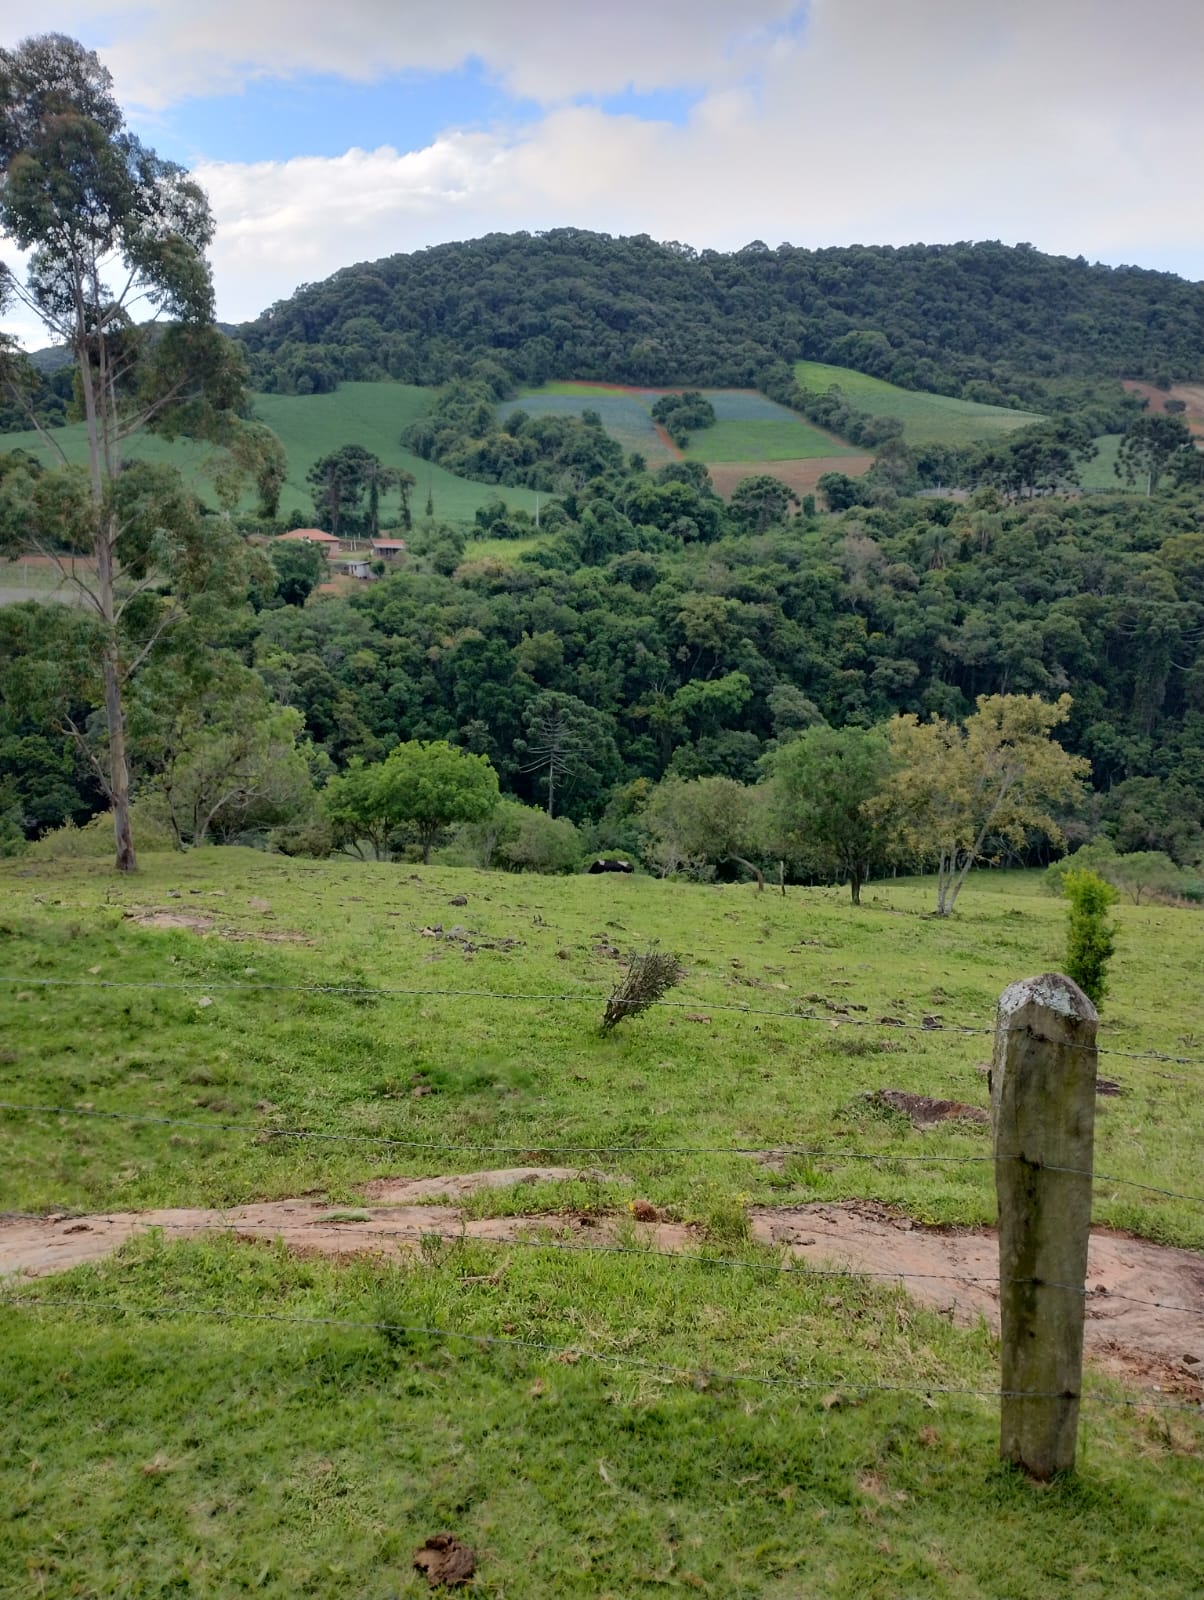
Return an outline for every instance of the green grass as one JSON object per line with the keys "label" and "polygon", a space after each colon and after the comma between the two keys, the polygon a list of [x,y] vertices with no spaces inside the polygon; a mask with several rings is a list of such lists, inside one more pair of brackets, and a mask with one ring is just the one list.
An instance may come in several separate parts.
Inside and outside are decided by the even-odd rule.
{"label": "green grass", "polygon": [[[716,424],[692,433],[685,457],[706,463],[808,459],[859,452],[813,426],[787,408],[752,390],[703,389],[716,411]],[[597,410],[608,432],[620,442],[625,450],[642,452],[653,466],[676,457],[657,431],[651,415],[652,407],[667,389],[628,389],[574,382],[550,382],[500,407],[503,417],[517,408],[533,414],[578,414],[585,409]]]}
{"label": "green grass", "polygon": [[[90,861],[0,864],[0,992],[0,1098],[200,1123],[190,1127],[1,1112],[0,1210],[122,1208],[311,1194],[338,1212],[356,1212],[365,1179],[513,1164],[547,1143],[644,1147],[581,1157],[615,1179],[478,1194],[474,1215],[604,1204],[642,1195],[695,1227],[699,1250],[733,1265],[461,1243],[386,1263],[300,1260],[273,1246],[142,1238],[109,1263],[19,1287],[20,1295],[83,1305],[0,1310],[0,1397],[7,1442],[0,1470],[0,1594],[387,1597],[427,1592],[408,1563],[426,1536],[449,1527],[479,1552],[479,1593],[639,1597],[681,1590],[725,1596],[1044,1600],[1073,1580],[1075,1596],[1188,1600],[1199,1593],[1198,1507],[1204,1483],[1200,1422],[1189,1415],[1085,1404],[1079,1477],[1038,1491],[996,1465],[996,1406],[973,1396],[858,1393],[859,1382],[987,1388],[998,1380],[993,1339],[916,1308],[894,1289],[761,1271],[774,1257],[742,1241],[743,1205],[874,1196],[928,1221],[978,1223],[993,1217],[990,1163],[943,1164],[937,1156],[986,1154],[988,1132],[967,1124],[923,1134],[867,1110],[862,1094],[883,1085],[985,1103],[986,1035],[850,1027],[885,1014],[985,1027],[1005,983],[1059,963],[1065,911],[1025,874],[975,876],[951,922],[933,919],[927,883],[871,885],[860,910],[834,889],[758,895],[749,887],[489,875],[447,868],[288,861],[236,849],[148,857],[129,881]],[[1102,1041],[1119,1049],[1204,1054],[1198,987],[1204,924],[1193,912],[1125,905]],[[1129,1092],[1100,1102],[1096,1166],[1106,1173],[1199,1193],[1200,1069],[1105,1056],[1100,1066]],[[661,1007],[600,1038],[596,1027],[619,964],[599,946],[641,947],[656,938],[686,959],[685,1008]],[[1096,1219],[1171,1242],[1204,1245],[1201,1207],[1101,1181]],[[712,1146],[816,1146],[836,1153],[771,1170]],[[394,986],[427,991],[381,998],[226,988],[234,983]],[[435,1149],[257,1137],[275,1126],[412,1139]],[[481,1334],[500,1343],[256,1319],[265,1313]],[[422,930],[455,922],[518,947],[467,952]],[[125,913],[157,909],[205,918],[209,931],[142,928]],[[570,995],[536,1003],[435,993]],[[667,1370],[607,1365],[593,1354],[664,1364]],[[783,1387],[729,1381],[706,1373],[774,1377]],[[1091,1393],[1117,1393],[1093,1371]]]}
{"label": "green grass", "polygon": [[1123,435],[1116,434],[1096,437],[1097,456],[1080,470],[1083,489],[1101,492],[1126,493],[1141,492],[1117,476],[1115,469],[1119,447]]}
{"label": "green grass", "polygon": [[795,363],[795,376],[800,386],[821,392],[837,384],[853,407],[873,415],[897,418],[904,424],[904,436],[909,444],[938,443],[956,447],[996,438],[1043,419],[1037,414],[906,389],[853,370],[816,362],[802,361]]}
{"label": "green grass", "polygon": [[[462,479],[400,447],[400,432],[431,406],[434,390],[392,383],[347,382],[332,394],[301,396],[254,394],[254,415],[276,431],[288,454],[288,473],[280,501],[280,516],[285,519],[293,509],[312,517],[312,496],[305,475],[316,460],[345,443],[357,443],[377,454],[386,465],[402,467],[414,474],[413,511],[422,516],[429,486],[433,494],[435,516],[456,523],[470,523],[478,507],[499,496],[513,506],[534,510],[535,493],[524,489],[503,489]],[[209,468],[213,453],[209,446],[188,440],[169,442],[146,434],[129,442],[130,457],[176,463],[208,504],[216,505]],[[54,431],[54,437],[70,461],[86,460],[86,439],[82,423]],[[56,459],[35,432],[5,435],[3,449],[27,449],[46,462]],[[396,498],[388,495],[382,512],[387,521],[395,516]],[[248,512],[255,506],[253,493],[246,493],[239,508]]]}
{"label": "green grass", "polygon": [[688,459],[712,463],[735,461],[780,461],[860,454],[855,448],[844,444],[799,418],[784,420],[719,421],[712,427],[692,435],[684,453]]}

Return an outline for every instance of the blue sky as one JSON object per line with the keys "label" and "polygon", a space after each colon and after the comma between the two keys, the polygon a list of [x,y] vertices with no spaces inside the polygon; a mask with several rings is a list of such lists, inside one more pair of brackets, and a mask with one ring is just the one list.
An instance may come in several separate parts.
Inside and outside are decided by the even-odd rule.
{"label": "blue sky", "polygon": [[46,22],[0,0],[0,43],[12,44],[33,27],[53,27],[93,44],[111,70],[133,127],[157,149],[192,168],[209,193],[218,227],[212,255],[221,317],[237,321],[347,263],[488,232],[572,226],[734,249],[755,238],[810,246],[994,238],[1111,263],[1133,262],[1204,280],[1204,223],[1197,155],[1204,145],[1204,5],[1190,0],[850,0],[466,0],[68,0]]}

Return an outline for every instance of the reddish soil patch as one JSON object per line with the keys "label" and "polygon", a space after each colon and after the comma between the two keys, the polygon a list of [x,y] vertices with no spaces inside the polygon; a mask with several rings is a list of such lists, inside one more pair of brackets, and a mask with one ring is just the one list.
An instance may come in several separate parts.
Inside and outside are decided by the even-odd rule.
{"label": "reddish soil patch", "polygon": [[[751,1214],[752,1236],[820,1268],[825,1265],[901,1281],[910,1298],[971,1326],[981,1317],[998,1332],[998,1287],[987,1280],[998,1277],[999,1263],[996,1231],[925,1228],[881,1205],[867,1201],[784,1208],[755,1208]],[[1195,1397],[1204,1398],[1204,1256],[1103,1229],[1092,1229],[1088,1263],[1085,1348],[1092,1360],[1125,1375],[1171,1384]]]}
{"label": "reddish soil patch", "polygon": [[729,500],[738,483],[746,477],[764,475],[777,477],[800,497],[816,491],[819,478],[829,472],[841,472],[850,477],[863,476],[873,464],[874,457],[869,453],[778,461],[754,462],[729,462],[710,464],[708,469],[714,489],[725,499]]}
{"label": "reddish soil patch", "polygon": [[[0,1218],[0,1272],[35,1278],[105,1258],[134,1236],[156,1228],[180,1238],[225,1230],[245,1239],[283,1242],[298,1253],[385,1258],[419,1254],[431,1238],[490,1240],[503,1243],[554,1233],[557,1245],[604,1245],[618,1238],[615,1220],[578,1214],[469,1218],[453,1205],[414,1204],[420,1198],[456,1198],[478,1188],[605,1175],[575,1168],[520,1168],[413,1180],[378,1179],[366,1191],[374,1200],[395,1202],[345,1209],[298,1198],[215,1210],[184,1208],[92,1215]],[[817,1269],[831,1268],[902,1284],[910,1298],[967,1326],[981,1319],[998,1328],[998,1247],[993,1229],[928,1229],[875,1202],[846,1202],[750,1210],[751,1237]],[[1204,1399],[1204,1255],[1097,1228],[1091,1233],[1086,1302],[1086,1350],[1091,1359],[1108,1370]],[[688,1226],[653,1220],[656,1208],[637,1203],[624,1220],[643,1242],[656,1251],[679,1253],[696,1248],[699,1238]]]}
{"label": "reddish soil patch", "polygon": [[1204,384],[1175,384],[1168,390],[1162,390],[1151,384],[1137,380],[1123,380],[1123,389],[1146,399],[1149,411],[1159,413],[1166,411],[1168,399],[1184,402],[1185,409],[1181,414],[1194,435],[1198,438],[1204,438]]}
{"label": "reddish soil patch", "polygon": [[981,1108],[962,1102],[938,1099],[899,1090],[884,1089],[874,1092],[869,1099],[906,1115],[916,1128],[931,1128],[948,1121],[967,1120],[982,1123],[989,1122],[989,1114]]}

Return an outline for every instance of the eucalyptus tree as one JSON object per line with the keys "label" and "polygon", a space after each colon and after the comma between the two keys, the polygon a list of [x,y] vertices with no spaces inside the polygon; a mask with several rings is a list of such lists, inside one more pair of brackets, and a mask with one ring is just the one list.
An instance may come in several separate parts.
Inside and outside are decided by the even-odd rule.
{"label": "eucalyptus tree", "polygon": [[71,468],[54,438],[41,429],[47,449],[58,452],[62,469],[41,475],[37,513],[10,497],[4,522],[5,543],[39,549],[54,561],[94,615],[105,750],[98,766],[113,808],[118,870],[134,870],[123,694],[127,683],[182,611],[182,596],[207,588],[206,565],[211,552],[229,562],[229,543],[212,552],[194,500],[170,471],[124,460],[125,443],[143,428],[234,438],[243,394],[243,363],[213,326],[213,290],[205,253],[214,229],[205,194],[184,169],[159,157],[127,129],[109,74],[95,53],[61,34],[46,34],[0,52],[0,234],[26,254],[25,278],[0,268],[0,300],[16,299],[40,318],[54,342],[70,351],[87,446],[86,468]]}

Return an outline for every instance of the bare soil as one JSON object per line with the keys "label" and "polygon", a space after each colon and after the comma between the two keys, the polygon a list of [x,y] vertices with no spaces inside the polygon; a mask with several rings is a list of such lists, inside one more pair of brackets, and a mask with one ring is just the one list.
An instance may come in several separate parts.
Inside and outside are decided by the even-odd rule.
{"label": "bare soil", "polygon": [[1147,400],[1149,412],[1165,412],[1167,400],[1179,400],[1184,402],[1186,408],[1182,415],[1194,435],[1198,438],[1204,438],[1204,384],[1175,384],[1168,390],[1162,390],[1151,384],[1136,380],[1123,380],[1123,386],[1127,391],[1141,396]]}
{"label": "bare soil", "polygon": [[[383,1258],[419,1254],[431,1239],[512,1241],[551,1235],[557,1242],[602,1245],[618,1237],[617,1219],[573,1213],[482,1218],[467,1217],[451,1202],[483,1189],[530,1183],[615,1178],[591,1169],[528,1167],[414,1179],[381,1178],[366,1186],[364,1207],[342,1208],[308,1199],[258,1203],[224,1209],[178,1208],[81,1216],[0,1217],[0,1274],[40,1277],[102,1259],[139,1234],[158,1228],[181,1238],[226,1230],[249,1240],[280,1241],[300,1253]],[[968,1326],[982,1319],[998,1330],[998,1249],[993,1229],[928,1228],[875,1202],[852,1201],[781,1208],[759,1206],[749,1211],[751,1237],[814,1269],[859,1273],[902,1286],[911,1299]],[[1091,1235],[1086,1302],[1086,1352],[1095,1364],[1126,1378],[1204,1399],[1204,1255],[1097,1228]],[[663,1220],[652,1205],[636,1201],[623,1219],[651,1249],[675,1254],[706,1246],[695,1229]]]}
{"label": "bare soil", "polygon": [[726,462],[710,464],[707,469],[716,492],[728,500],[739,483],[747,477],[765,475],[778,478],[800,497],[816,491],[820,477],[829,472],[841,472],[852,478],[864,475],[873,464],[874,456],[867,453],[777,461]]}
{"label": "bare soil", "polygon": [[[242,930],[219,926],[214,916],[208,913],[165,909],[143,909],[125,913],[126,919],[147,928],[185,930],[204,935],[212,933],[231,942],[243,942],[253,940],[270,943],[312,943],[307,935],[297,930],[277,929]],[[259,910],[257,906],[248,901],[252,910]]]}

